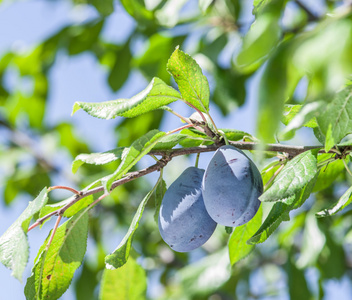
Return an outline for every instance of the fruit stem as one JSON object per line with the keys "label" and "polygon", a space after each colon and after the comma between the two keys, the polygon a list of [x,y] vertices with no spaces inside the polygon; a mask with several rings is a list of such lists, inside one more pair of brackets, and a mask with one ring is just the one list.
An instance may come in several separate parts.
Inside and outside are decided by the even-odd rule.
{"label": "fruit stem", "polygon": [[199,159],[200,155],[200,153],[197,153],[195,164],[195,167],[198,168]]}
{"label": "fruit stem", "polygon": [[222,130],[218,130],[218,131],[220,134],[224,139],[226,145],[229,145],[229,142],[226,136],[226,135]]}

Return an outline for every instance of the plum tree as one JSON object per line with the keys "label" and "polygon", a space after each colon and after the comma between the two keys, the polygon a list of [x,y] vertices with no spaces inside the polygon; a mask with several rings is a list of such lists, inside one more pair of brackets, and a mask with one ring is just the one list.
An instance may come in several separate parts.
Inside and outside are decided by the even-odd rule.
{"label": "plum tree", "polygon": [[217,225],[209,215],[206,210],[204,204],[201,187],[202,183],[202,179],[205,171],[194,167],[189,167],[170,185],[163,198],[160,209],[159,216],[159,227],[160,233],[164,241],[174,250],[180,252],[187,252],[196,249],[205,243],[210,237],[214,231]]}
{"label": "plum tree", "polygon": [[232,227],[241,225],[247,222],[254,217],[260,205],[259,197],[263,191],[263,184],[260,172],[252,161],[240,150],[231,145],[227,145],[219,148],[214,154],[205,172],[202,187],[205,207],[212,219],[219,224]]}

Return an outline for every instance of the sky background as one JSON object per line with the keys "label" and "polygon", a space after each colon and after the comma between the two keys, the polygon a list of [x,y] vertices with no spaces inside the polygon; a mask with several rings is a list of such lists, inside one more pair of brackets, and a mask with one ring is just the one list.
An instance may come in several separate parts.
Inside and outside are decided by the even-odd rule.
{"label": "sky background", "polygon": [[[45,119],[48,124],[54,125],[59,122],[66,120],[75,124],[77,133],[92,146],[93,150],[98,152],[113,149],[116,144],[116,137],[114,131],[114,127],[119,120],[102,120],[94,118],[83,112],[78,112],[71,118],[72,105],[76,101],[105,101],[120,98],[128,98],[143,89],[147,84],[146,80],[138,73],[133,73],[125,85],[116,93],[112,92],[106,83],[108,74],[92,55],[85,53],[71,57],[67,56],[64,52],[60,52],[52,69],[49,74],[50,86],[49,100]],[[68,1],[54,1],[32,0],[34,1],[6,2],[0,5],[0,57],[9,50],[25,51],[68,24],[85,22],[97,16],[96,10],[87,6],[83,6],[73,9]],[[1,294],[0,299],[24,299],[23,291],[26,279],[29,275],[36,253],[53,225],[53,220],[41,229],[35,229],[29,233],[30,251],[29,262],[24,275],[22,284],[10,276],[10,271],[0,264],[0,286]],[[253,133],[255,128],[256,100],[256,90],[260,73],[249,83],[246,104],[225,118],[220,113],[216,107],[211,106],[211,112],[219,128],[233,128]],[[104,40],[122,44],[135,24],[134,20],[118,6],[116,12],[109,17],[104,27],[103,34]],[[4,206],[3,201],[0,201],[0,236],[8,228],[25,208],[28,201],[34,200],[28,197],[19,201],[14,201],[9,208]],[[348,291],[352,290],[348,279],[341,282],[331,282],[328,286],[326,299],[351,300]],[[169,185],[184,169],[179,166],[187,163],[183,160],[173,160],[167,170],[174,170],[166,174],[166,180]],[[163,120],[162,130],[169,130],[179,126],[178,119],[171,115]],[[11,72],[7,74],[6,81],[9,86],[19,85],[17,73]],[[62,161],[63,167],[70,171],[71,158],[65,157],[62,153],[58,156]],[[182,103],[177,103],[172,106],[176,111],[183,112],[188,110],[191,115],[191,110]],[[304,144],[306,140],[312,141],[312,137],[303,135],[294,140],[296,144]],[[205,167],[212,154],[208,153],[201,156],[200,167]],[[71,289],[61,299],[67,300],[75,298]],[[116,238],[112,246],[114,248],[119,242]],[[20,82],[20,84],[26,88],[26,82]],[[147,160],[140,165],[147,164],[151,162]],[[88,257],[90,249],[88,242]]]}

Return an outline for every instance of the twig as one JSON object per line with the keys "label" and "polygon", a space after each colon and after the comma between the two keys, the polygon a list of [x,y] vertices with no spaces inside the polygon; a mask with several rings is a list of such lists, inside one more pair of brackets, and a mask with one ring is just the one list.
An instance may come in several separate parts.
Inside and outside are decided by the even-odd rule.
{"label": "twig", "polygon": [[48,250],[53,240],[54,236],[56,232],[62,217],[62,215],[59,215],[57,219],[54,227],[51,234],[48,242],[46,246],[46,251]]}
{"label": "twig", "polygon": [[63,189],[68,190],[77,195],[81,194],[80,193],[80,192],[73,188],[66,186],[52,186],[48,188],[48,190],[49,192],[56,189]]}
{"label": "twig", "polygon": [[[154,150],[147,153],[150,155],[161,155],[162,157],[157,163],[144,169],[137,171],[127,173],[124,178],[114,181],[111,187],[110,192],[119,186],[138,178],[159,170],[163,168],[175,157],[184,155],[197,153],[212,152],[219,148],[221,145],[210,145],[208,146],[204,146],[185,148],[166,150]],[[55,215],[59,216],[64,214],[67,209],[82,199],[90,195],[96,194],[104,191],[103,185],[95,188],[87,190],[84,189],[77,194],[74,198],[64,206],[40,218],[27,229],[29,231],[41,224],[49,218]],[[275,144],[268,144],[264,146],[266,151],[284,152],[288,153],[293,157],[301,153],[309,150],[322,148],[324,146],[294,146]],[[237,142],[229,141],[230,144],[235,146],[239,149],[244,150],[255,150],[261,143],[249,142]],[[104,194],[96,200],[90,206],[94,205],[102,199],[106,197],[109,194]],[[326,152],[322,149],[318,152],[324,153]],[[335,153],[332,150],[331,153]]]}

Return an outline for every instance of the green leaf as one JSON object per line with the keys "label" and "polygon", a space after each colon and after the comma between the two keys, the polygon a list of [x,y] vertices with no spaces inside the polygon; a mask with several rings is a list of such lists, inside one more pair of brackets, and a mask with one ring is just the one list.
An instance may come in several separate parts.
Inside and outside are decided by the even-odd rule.
{"label": "green leaf", "polygon": [[314,103],[309,103],[305,105],[291,105],[289,104],[284,106],[283,115],[281,120],[283,124],[288,125],[291,121],[299,116],[298,120],[293,121],[297,127],[299,122],[300,126],[310,127],[308,128],[314,128],[318,126],[316,119],[317,118],[311,117],[310,119],[310,113],[314,111],[314,112],[321,107],[317,105],[321,103],[322,102],[312,102]]}
{"label": "green leaf", "polygon": [[[156,223],[158,223],[159,213],[162,200],[167,189],[167,187],[165,181],[162,179],[161,179],[155,190],[155,208],[154,219]],[[162,177],[162,174],[159,175]]]}
{"label": "green leaf", "polygon": [[139,225],[139,222],[142,216],[145,207],[152,194],[155,191],[150,191],[145,197],[140,204],[134,217],[127,233],[116,249],[109,255],[105,257],[106,268],[111,269],[116,269],[124,265],[127,261],[129,257],[132,242],[134,234]]}
{"label": "green leaf", "polygon": [[278,202],[274,204],[267,217],[260,228],[258,230],[247,242],[250,246],[251,245],[262,243],[274,232],[283,221],[288,221],[290,220],[289,213],[289,206],[281,202]]}
{"label": "green leaf", "polygon": [[347,87],[338,93],[326,107],[324,111],[321,115],[317,117],[317,120],[322,132],[326,137],[325,147],[326,153],[336,144],[340,142],[343,137],[352,132],[352,85]]}
{"label": "green leaf", "polygon": [[195,263],[189,264],[183,268],[178,272],[178,276],[185,291],[184,295],[187,295],[191,299],[204,299],[204,297],[192,297],[193,295],[204,296],[207,298],[208,295],[217,291],[231,278],[231,271],[228,253],[226,248],[223,248],[218,251],[209,255],[207,255],[203,258]]}
{"label": "green leaf", "polygon": [[228,139],[228,140],[233,141],[239,141],[244,139],[242,138],[249,136],[247,137],[252,137],[252,135],[246,132],[238,130],[230,129],[218,129],[222,131],[223,131]]}
{"label": "green leaf", "polygon": [[155,77],[145,89],[136,95],[129,99],[120,99],[98,103],[88,102],[76,102],[73,107],[73,114],[80,109],[82,109],[92,116],[95,117],[105,119],[112,119],[118,116],[129,118],[132,118],[157,109],[163,106],[171,103],[181,98],[180,94],[174,89],[166,84],[160,79]]}
{"label": "green leaf", "polygon": [[291,46],[289,42],[282,43],[269,59],[264,70],[264,72],[259,85],[259,102],[257,126],[257,137],[264,142],[272,142],[281,118],[284,106],[284,102],[289,98],[293,91],[301,76],[299,72],[290,65],[286,65],[290,55],[289,51]]}
{"label": "green leaf", "polygon": [[313,151],[307,151],[298,155],[290,161],[288,162],[275,179],[273,183],[269,189],[262,194],[259,199],[262,201],[276,201],[287,198],[295,194],[299,191],[316,175],[317,171],[317,161],[316,154],[313,154]]}
{"label": "green leaf", "polygon": [[203,133],[196,130],[186,129],[185,129],[180,132],[180,133],[187,136],[186,137],[186,138],[181,141],[180,142],[179,144],[184,147],[195,147],[201,145],[201,144],[206,145],[213,144],[213,142],[208,136]]}
{"label": "green leaf", "polygon": [[242,48],[237,57],[237,65],[242,71],[251,72],[257,68],[264,57],[268,55],[273,48],[277,45],[280,37],[280,28],[279,21],[284,1],[273,1],[268,5],[267,5],[261,14],[256,19],[244,38]]}
{"label": "green leaf", "polygon": [[279,138],[283,140],[287,136],[303,126],[313,128],[318,126],[316,120],[315,116],[319,110],[326,105],[323,101],[318,101],[316,102],[309,103],[303,106],[301,105],[285,105],[284,112],[284,116],[282,121],[286,126],[279,134]]}
{"label": "green leaf", "polygon": [[167,69],[173,77],[178,85],[179,89],[184,100],[189,103],[193,105],[201,111],[207,113],[209,110],[209,85],[207,79],[203,74],[201,69],[194,59],[190,56],[182,51],[177,47],[171,56],[169,60],[167,65]]}
{"label": "green leaf", "polygon": [[290,299],[303,299],[312,300],[314,299],[308,287],[304,272],[305,270],[298,269],[293,260],[294,255],[291,254],[288,259],[287,266],[288,283]]}
{"label": "green leaf", "polygon": [[334,215],[338,212],[345,208],[345,207],[351,203],[352,199],[352,187],[350,187],[341,197],[338,201],[328,208],[316,213],[316,216],[319,217],[326,217]]}
{"label": "green leaf", "polygon": [[109,269],[105,269],[103,275],[101,283],[100,294],[99,299],[103,300],[120,299],[137,300],[141,300],[146,298],[147,279],[146,274],[143,268],[137,264],[137,262],[131,257],[124,266],[118,269],[113,270]]}
{"label": "green leaf", "polygon": [[200,10],[201,10],[204,15],[208,10],[210,6],[214,4],[214,1],[212,0],[199,0],[198,2]]}
{"label": "green leaf", "polygon": [[254,245],[247,244],[247,240],[252,237],[261,225],[262,221],[262,205],[254,217],[247,223],[243,225],[236,227],[233,232],[229,240],[229,244],[228,245],[229,249],[229,253],[231,265],[233,265],[246,257],[254,250]]}
{"label": "green leaf", "polygon": [[318,224],[317,219],[311,210],[307,215],[304,229],[301,250],[300,255],[296,263],[298,268],[307,268],[308,266],[312,266],[316,264],[318,258],[321,254],[326,241],[325,235],[320,229]]}
{"label": "green leaf", "polygon": [[[86,197],[77,202],[70,207],[64,212],[63,216],[68,218],[71,217],[77,213],[82,209],[88,207],[94,200],[94,199],[93,195],[90,195]],[[39,218],[43,217],[52,212],[61,208],[72,201],[76,196],[74,195],[62,201],[55,203],[46,205],[40,210],[39,214]],[[45,222],[41,224],[42,226]]]}
{"label": "green leaf", "polygon": [[139,222],[141,218],[146,205],[151,196],[158,187],[163,182],[161,173],[160,176],[156,184],[152,190],[147,194],[141,202],[133,219],[127,233],[116,249],[109,255],[105,257],[106,268],[111,269],[115,269],[119,268],[125,264],[128,260],[130,254],[131,246],[134,234],[137,229],[139,225]]}
{"label": "green leaf", "polygon": [[249,244],[256,244],[264,242],[278,227],[283,221],[289,221],[290,219],[289,212],[300,207],[307,200],[311,193],[318,177],[317,173],[305,186],[294,195],[288,198],[282,200],[274,204],[265,220],[261,226],[258,230],[247,242]]}
{"label": "green leaf", "polygon": [[121,157],[122,161],[116,171],[112,174],[104,178],[103,182],[104,188],[108,191],[110,190],[111,186],[114,181],[120,179],[124,175],[145,155],[161,140],[165,133],[158,130],[152,130],[133,142],[131,146],[124,149]]}
{"label": "green leaf", "polygon": [[22,275],[27,264],[29,253],[29,246],[27,238],[27,231],[31,220],[34,215],[46,204],[48,199],[47,194],[48,192],[46,186],[35,199],[29,203],[27,207],[18,218],[7,230],[0,238],[0,262],[6,267],[12,270],[12,275],[20,281],[22,281]]}
{"label": "green leaf", "polygon": [[168,135],[164,136],[153,148],[153,150],[166,150],[171,149],[174,147],[187,137],[187,135],[179,133],[175,133],[177,134]]}
{"label": "green leaf", "polygon": [[[325,166],[323,166],[320,170],[318,178],[315,186],[313,192],[317,192],[329,187],[329,186],[335,182],[342,173],[344,169],[345,168],[343,163],[342,160],[336,160],[332,162],[331,162]],[[333,157],[333,154],[320,154],[318,158],[318,163]]]}
{"label": "green leaf", "polygon": [[[121,88],[128,78],[130,73],[131,68],[130,63],[131,65],[132,55],[130,49],[130,44],[131,43],[127,42],[113,54],[116,58],[111,70],[108,78],[108,82],[112,90],[116,91]],[[102,2],[106,2],[104,1],[99,1]]]}
{"label": "green leaf", "polygon": [[69,286],[76,270],[81,264],[86,250],[88,230],[88,215],[85,210],[84,212],[77,214],[58,227],[49,249],[46,249],[47,244],[50,237],[51,233],[39,250],[31,275],[28,279],[25,288],[25,294],[28,299],[59,299]]}
{"label": "green leaf", "polygon": [[85,163],[88,164],[101,165],[109,163],[117,160],[120,159],[124,149],[124,147],[119,147],[116,149],[104,152],[93,153],[87,154],[81,154],[76,157],[72,163],[72,173],[76,173],[79,167]]}

